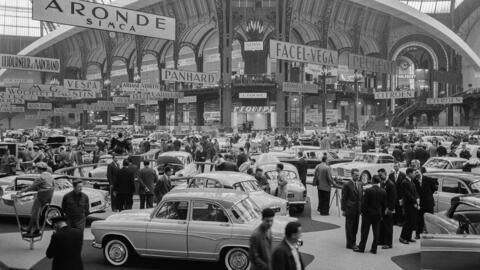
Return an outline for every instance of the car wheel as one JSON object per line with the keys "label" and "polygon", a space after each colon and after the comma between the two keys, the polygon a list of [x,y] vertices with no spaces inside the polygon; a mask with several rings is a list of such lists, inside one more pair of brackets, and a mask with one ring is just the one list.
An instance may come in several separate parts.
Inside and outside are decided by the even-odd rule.
{"label": "car wheel", "polygon": [[225,256],[225,266],[227,270],[246,270],[250,269],[250,265],[251,265],[249,258],[248,252],[246,249],[242,248],[233,248],[229,250],[228,251]]}
{"label": "car wheel", "polygon": [[47,226],[53,226],[51,219],[55,217],[63,215],[62,214],[62,212],[60,208],[56,206],[51,206],[47,208],[46,208],[42,216],[43,219]]}
{"label": "car wheel", "polygon": [[360,178],[363,183],[369,183],[371,178],[370,174],[368,173],[370,172],[365,171],[361,174]]}
{"label": "car wheel", "polygon": [[125,240],[120,239],[116,238],[111,238],[113,239],[108,240],[105,245],[103,250],[104,256],[108,263],[114,266],[121,266],[125,264],[128,260],[130,255],[130,252],[129,247]]}

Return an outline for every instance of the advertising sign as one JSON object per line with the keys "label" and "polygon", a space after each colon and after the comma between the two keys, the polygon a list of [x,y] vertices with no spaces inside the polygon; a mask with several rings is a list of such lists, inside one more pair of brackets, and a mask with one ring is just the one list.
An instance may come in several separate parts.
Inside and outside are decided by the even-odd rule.
{"label": "advertising sign", "polygon": [[184,94],[183,92],[174,92],[162,91],[158,91],[160,92],[152,93],[141,93],[131,94],[130,97],[132,99],[140,99],[144,100],[151,99],[176,99],[183,98]]}
{"label": "advertising sign", "polygon": [[0,112],[17,113],[21,113],[25,112],[25,108],[24,107],[10,106],[0,106]]}
{"label": "advertising sign", "polygon": [[349,53],[348,58],[348,67],[353,70],[373,72],[389,74],[396,74],[397,69],[396,68],[396,64],[394,61],[390,61],[383,59]]}
{"label": "advertising sign", "polygon": [[411,98],[415,98],[415,91],[413,90],[404,90],[402,91],[391,91],[379,92],[375,92],[374,95],[375,99],[396,99]]}
{"label": "advertising sign", "polygon": [[175,82],[200,83],[198,84],[216,84],[218,81],[217,74],[213,73],[206,73],[186,71],[170,69],[162,69],[161,72],[162,80],[166,81]]}
{"label": "advertising sign", "polygon": [[266,99],[267,97],[267,93],[265,92],[246,92],[242,93],[243,92],[239,93],[239,98],[242,99]]}
{"label": "advertising sign", "polygon": [[462,104],[463,102],[463,97],[447,97],[443,98],[427,98],[426,104],[436,105],[455,104]]}
{"label": "advertising sign", "polygon": [[101,92],[102,88],[102,83],[99,81],[80,80],[64,79],[64,85],[63,83],[64,88],[74,90],[89,90],[97,92]]}
{"label": "advertising sign", "polygon": [[349,104],[349,102],[347,101],[340,101],[340,106],[348,106]]}
{"label": "advertising sign", "polygon": [[120,105],[137,104],[142,104],[146,103],[146,101],[141,99],[132,99],[129,97],[113,97],[113,103]]}
{"label": "advertising sign", "polygon": [[291,43],[279,41],[271,39],[270,42],[270,57],[273,59],[277,59],[298,62],[310,63],[313,64],[331,66],[338,66],[338,53],[337,51],[314,47]]}
{"label": "advertising sign", "polygon": [[38,110],[52,110],[52,103],[29,103],[31,102],[27,103],[27,109]]}
{"label": "advertising sign", "polygon": [[178,103],[196,103],[197,101],[197,96],[185,96],[185,97],[178,99]]}
{"label": "advertising sign", "polygon": [[3,84],[0,84],[0,86],[9,87],[19,87],[20,84],[32,84],[35,82],[31,79],[30,79],[12,78],[8,79],[5,79],[3,82]]}
{"label": "advertising sign", "polygon": [[318,94],[318,86],[315,84],[305,84],[289,82],[283,82],[282,87],[283,92],[290,92],[305,93],[309,93]]}
{"label": "advertising sign", "polygon": [[60,60],[51,58],[45,58],[26,56],[6,54],[0,54],[0,68],[11,69],[25,70],[36,71],[48,72],[59,73],[60,71]]}
{"label": "advertising sign", "polygon": [[263,41],[247,41],[249,42],[244,42],[244,51],[263,51]]}
{"label": "advertising sign", "polygon": [[275,106],[235,106],[233,112],[244,113],[270,113],[275,111]]}
{"label": "advertising sign", "polygon": [[124,82],[123,82],[121,86],[121,90],[125,92],[133,92],[140,91],[138,92],[151,91],[161,91],[163,88],[163,86],[159,84],[136,83]]}
{"label": "advertising sign", "polygon": [[175,40],[175,19],[173,18],[123,8],[78,0],[37,0],[32,1],[33,19],[41,21],[46,21],[69,25],[130,34],[170,40]]}
{"label": "advertising sign", "polygon": [[25,104],[25,99],[19,98],[1,98],[0,102],[4,104]]}

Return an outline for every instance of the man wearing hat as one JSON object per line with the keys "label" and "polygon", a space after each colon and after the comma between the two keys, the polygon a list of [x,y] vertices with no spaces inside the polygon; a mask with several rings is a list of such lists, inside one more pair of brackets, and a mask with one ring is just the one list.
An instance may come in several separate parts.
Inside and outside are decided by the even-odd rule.
{"label": "man wearing hat", "polygon": [[18,194],[36,190],[37,194],[32,206],[30,222],[27,228],[22,228],[23,231],[27,232],[27,235],[36,235],[40,233],[39,228],[38,219],[39,215],[46,204],[50,203],[53,195],[54,187],[54,181],[53,177],[49,171],[48,173],[48,168],[47,164],[43,162],[36,163],[37,170],[40,174],[39,178],[35,179],[32,185],[18,192]]}
{"label": "man wearing hat", "polygon": [[69,192],[63,197],[62,204],[62,210],[65,214],[67,223],[70,227],[79,229],[83,232],[86,222],[86,218],[89,213],[89,200],[87,195],[82,192],[83,184],[82,180],[73,180],[73,191]]}
{"label": "man wearing hat", "polygon": [[52,266],[52,270],[61,270],[65,269],[76,270],[83,270],[83,264],[81,254],[83,242],[83,234],[81,230],[74,228],[70,228],[67,224],[66,218],[62,216],[58,216],[51,219],[54,225],[55,231],[52,235],[51,240],[46,252],[47,258],[53,259]]}

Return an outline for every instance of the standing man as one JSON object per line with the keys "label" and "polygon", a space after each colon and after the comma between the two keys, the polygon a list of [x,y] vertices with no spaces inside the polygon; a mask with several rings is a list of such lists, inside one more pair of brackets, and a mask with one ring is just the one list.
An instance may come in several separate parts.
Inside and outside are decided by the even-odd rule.
{"label": "standing man", "polygon": [[383,216],[382,220],[380,224],[380,238],[379,242],[383,249],[388,249],[392,248],[393,236],[393,215],[395,212],[396,206],[398,201],[397,196],[397,189],[395,183],[388,177],[387,177],[385,169],[381,169],[377,171],[382,181],[381,187],[385,190],[386,194],[386,202],[385,207],[383,211]]}
{"label": "standing man", "polygon": [[138,180],[139,184],[140,208],[140,209],[149,208],[153,208],[154,187],[158,180],[157,174],[155,170],[149,167],[150,163],[147,159],[143,162],[145,166],[139,172]]}
{"label": "standing man", "polygon": [[471,157],[471,155],[468,149],[467,148],[465,143],[462,144],[462,149],[460,153],[459,152],[459,157],[469,160]]}
{"label": "standing man", "polygon": [[89,200],[87,195],[82,192],[83,184],[81,180],[73,180],[73,191],[69,192],[63,197],[62,204],[62,210],[64,213],[69,227],[78,229],[82,231],[85,229],[86,219],[89,213]]}
{"label": "standing man", "polygon": [[322,161],[315,169],[314,177],[313,181],[313,185],[317,187],[318,197],[318,204],[317,211],[323,216],[328,216],[329,214],[331,189],[334,185],[333,179],[331,175],[331,168],[327,164],[327,157],[322,155]]}
{"label": "standing man", "polygon": [[263,170],[260,168],[256,168],[255,174],[254,176],[257,181],[257,183],[260,188],[266,192],[270,194],[270,187],[268,181],[265,176],[264,177]]}
{"label": "standing man", "polygon": [[166,194],[172,189],[170,177],[172,174],[172,169],[168,166],[164,168],[164,173],[158,180],[158,181],[155,186],[154,191],[157,206],[160,203],[164,195]]}
{"label": "standing man", "polygon": [[248,157],[244,150],[244,148],[239,148],[240,153],[239,154],[237,157],[237,167],[240,168],[240,166],[248,160]]}
{"label": "standing man", "polygon": [[302,232],[301,224],[298,222],[289,222],[285,228],[285,237],[281,243],[276,247],[272,255],[272,270],[305,270],[304,265],[302,259],[298,250],[298,243],[301,238]]}
{"label": "standing man", "polygon": [[135,192],[134,173],[129,167],[129,162],[126,158],[123,162],[123,167],[118,172],[117,179],[114,185],[114,192],[116,192],[117,200],[118,204],[117,207],[119,211],[125,210],[132,209],[133,201],[133,193]]}
{"label": "standing man", "polygon": [[342,215],[345,216],[346,245],[346,249],[353,249],[356,245],[356,236],[358,231],[359,221],[363,191],[362,185],[359,180],[359,170],[355,168],[351,170],[352,179],[344,184],[342,188],[341,205]]}
{"label": "standing man", "polygon": [[117,158],[115,153],[112,153],[112,161],[107,167],[107,178],[109,183],[110,189],[111,203],[112,211],[115,212],[118,210],[117,203],[117,199],[116,192],[114,192],[114,186],[117,180],[117,176],[120,169]]}
{"label": "standing man", "polygon": [[426,171],[425,167],[421,167],[420,171],[417,171],[417,174],[414,180],[415,186],[417,190],[419,196],[420,204],[420,208],[418,212],[417,220],[416,235],[415,239],[420,239],[420,235],[424,230],[424,214],[429,213],[433,214],[435,203],[433,195],[438,189],[438,184],[437,180],[424,175],[423,175]]}
{"label": "standing man", "polygon": [[298,151],[298,157],[297,168],[299,175],[301,181],[305,188],[306,188],[306,183],[307,173],[308,167],[306,159],[305,161],[304,153],[300,151],[299,153]]}
{"label": "standing man", "polygon": [[250,239],[249,257],[251,262],[251,270],[271,270],[272,238],[271,228],[274,221],[275,212],[269,208],[265,208],[262,212],[262,222],[255,230],[251,236]]}
{"label": "standing man", "polygon": [[419,198],[413,179],[415,176],[415,170],[412,168],[408,168],[406,171],[406,178],[401,185],[402,189],[402,195],[403,205],[405,213],[405,223],[403,226],[401,234],[399,241],[404,244],[408,244],[416,241],[412,239],[412,233],[415,228],[416,224],[416,218],[418,214],[419,204]]}
{"label": "standing man", "polygon": [[46,252],[46,258],[53,259],[52,266],[52,270],[61,270],[65,269],[78,270],[83,270],[83,264],[81,255],[83,243],[83,234],[81,230],[68,227],[65,217],[58,216],[51,219],[51,220],[54,225],[55,231],[51,236],[51,240]]}
{"label": "standing man", "polygon": [[371,188],[365,190],[364,199],[362,205],[362,215],[361,236],[361,240],[359,245],[353,249],[355,252],[359,252],[363,253],[365,249],[366,244],[368,237],[370,227],[372,228],[373,238],[372,244],[370,252],[373,254],[377,254],[377,250],[379,231],[379,225],[383,214],[383,210],[385,207],[386,196],[386,192],[380,186],[381,180],[380,176],[376,175],[372,179],[373,184]]}
{"label": "standing man", "polygon": [[394,225],[395,224],[399,225],[403,223],[404,219],[403,214],[403,202],[402,197],[403,199],[402,190],[402,184],[406,177],[404,173],[399,170],[400,166],[398,162],[394,162],[394,170],[393,172],[389,174],[388,179],[395,184],[396,188],[396,197],[395,212],[393,216]]}
{"label": "standing man", "polygon": [[287,186],[288,182],[283,172],[284,166],[282,163],[278,163],[276,167],[277,175],[278,186],[277,195],[279,197],[286,200],[287,198]]}

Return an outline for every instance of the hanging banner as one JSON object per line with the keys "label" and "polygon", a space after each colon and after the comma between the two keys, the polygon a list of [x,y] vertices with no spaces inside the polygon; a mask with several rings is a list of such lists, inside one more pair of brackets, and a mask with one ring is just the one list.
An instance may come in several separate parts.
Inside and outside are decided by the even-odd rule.
{"label": "hanging banner", "polygon": [[64,85],[63,83],[64,88],[72,90],[88,90],[96,92],[101,92],[102,88],[102,83],[99,81],[82,80],[64,79]]}
{"label": "hanging banner", "polygon": [[282,91],[285,92],[307,93],[319,94],[318,93],[318,85],[314,84],[306,84],[290,82],[283,82],[282,87]]}
{"label": "hanging banner", "polygon": [[211,84],[216,84],[218,81],[217,74],[213,73],[206,73],[186,71],[170,69],[162,69],[161,72],[162,80],[172,82],[184,82],[188,83]]}
{"label": "hanging banner", "polygon": [[426,103],[432,105],[438,105],[455,104],[462,104],[463,102],[463,97],[446,97],[444,98],[427,98]]}
{"label": "hanging banner", "polygon": [[266,99],[267,97],[267,93],[265,92],[243,92],[239,93],[239,98],[242,99]]}
{"label": "hanging banner", "polygon": [[415,91],[413,90],[405,90],[403,91],[395,91],[375,92],[374,94],[374,98],[377,99],[398,99],[411,98],[415,98]]}
{"label": "hanging banner", "polygon": [[388,74],[392,75],[396,74],[397,70],[396,62],[378,58],[365,56],[356,54],[348,53],[348,68],[354,70],[372,72]]}
{"label": "hanging banner", "polygon": [[154,91],[162,91],[164,88],[164,86],[159,84],[136,83],[126,82],[122,82],[121,89],[122,91],[127,92],[135,92]]}
{"label": "hanging banner", "polygon": [[110,31],[170,40],[175,40],[175,19],[168,17],[112,6],[78,0],[37,0],[32,1],[33,19],[41,21],[48,21],[63,24]]}
{"label": "hanging banner", "polygon": [[263,41],[247,41],[245,42],[244,43],[244,51],[263,51]]}
{"label": "hanging banner", "polygon": [[197,101],[197,96],[185,96],[185,97],[178,99],[178,103],[183,103],[181,104],[188,103],[196,103]]}
{"label": "hanging banner", "polygon": [[285,42],[270,39],[270,57],[273,59],[277,59],[298,62],[310,63],[313,64],[331,66],[338,66],[338,53],[337,51],[320,48]]}
{"label": "hanging banner", "polygon": [[27,109],[38,110],[52,110],[52,103],[29,103],[31,102],[27,103]]}
{"label": "hanging banner", "polygon": [[0,54],[0,68],[24,70],[35,71],[47,72],[60,73],[60,60],[51,58],[45,58],[26,56],[6,54]]}
{"label": "hanging banner", "polygon": [[233,112],[244,113],[270,113],[275,111],[275,106],[236,106],[233,108]]}

